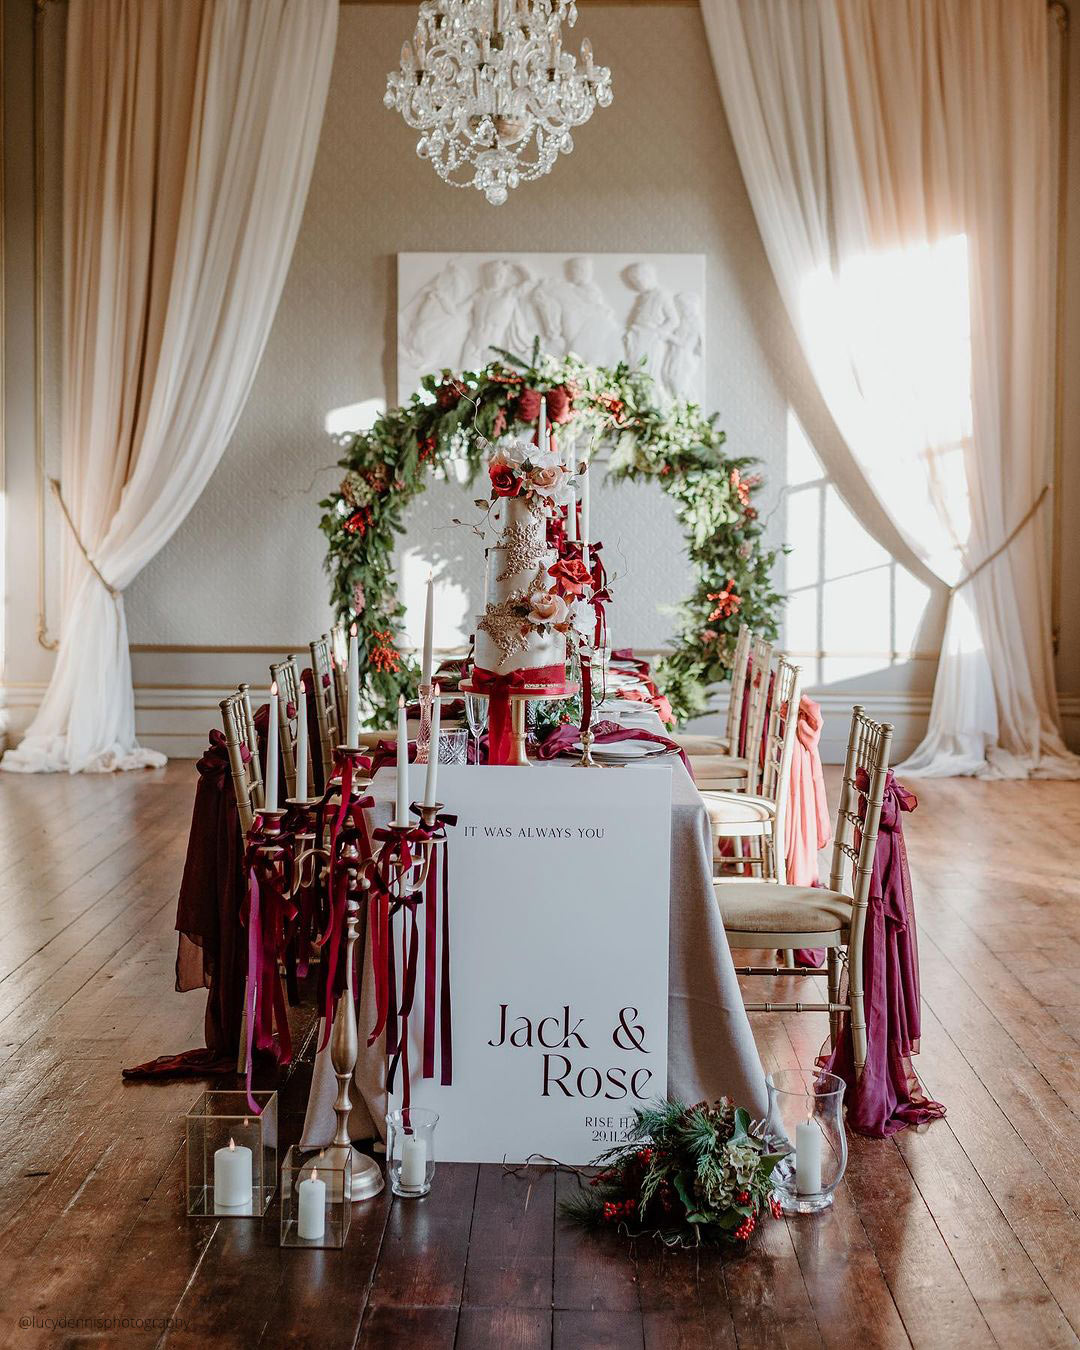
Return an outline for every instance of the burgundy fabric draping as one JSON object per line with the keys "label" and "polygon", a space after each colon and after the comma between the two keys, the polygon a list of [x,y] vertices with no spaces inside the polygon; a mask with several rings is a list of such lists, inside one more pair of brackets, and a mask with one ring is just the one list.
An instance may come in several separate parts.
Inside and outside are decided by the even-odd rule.
{"label": "burgundy fabric draping", "polygon": [[[208,747],[197,764],[198,779],[175,924],[179,934],[175,989],[181,993],[204,987],[209,991],[205,1016],[206,1047],[168,1055],[123,1070],[124,1078],[134,1079],[235,1073],[242,1021],[247,962],[246,937],[239,923],[247,892],[243,867],[244,849],[224,734],[216,727],[210,731]],[[261,704],[253,716],[264,775],[269,705]],[[279,782],[284,782],[283,767],[279,759]]]}
{"label": "burgundy fabric draping", "polygon": [[209,745],[197,765],[198,778],[184,870],[177,907],[176,926],[179,933],[175,988],[180,992],[208,988],[205,1022],[206,1047],[158,1058],[122,1071],[125,1078],[208,1075],[235,1072],[242,1018],[247,946],[238,921],[244,899],[243,847],[224,734],[216,728],[210,732]]}
{"label": "burgundy fabric draping", "polygon": [[[626,727],[611,721],[600,721],[593,725],[594,743],[612,743],[628,740],[640,740],[654,742],[678,753],[691,777],[693,773],[689,759],[675,740],[639,727]],[[580,746],[581,728],[573,723],[564,723],[549,734],[535,751],[540,759],[550,759]]]}
{"label": "burgundy fabric draping", "polygon": [[553,665],[547,667],[517,670],[504,675],[496,675],[479,667],[473,667],[472,682],[476,689],[487,694],[489,703],[488,736],[488,749],[489,763],[496,765],[511,764],[512,740],[511,715],[511,693],[522,688],[551,687],[553,698],[565,684],[565,671],[563,667]]}
{"label": "burgundy fabric draping", "polygon": [[[849,1018],[845,1013],[836,1050],[821,1059],[821,1067],[842,1077],[846,1084],[847,1122],[855,1132],[878,1139],[945,1116],[945,1106],[926,1097],[910,1059],[918,1052],[921,1030],[921,1009],[916,924],[901,814],[915,810],[917,799],[888,772],[873,866],[863,951],[868,1054],[862,1074],[856,1078]],[[865,795],[868,779],[861,769],[857,785]]]}

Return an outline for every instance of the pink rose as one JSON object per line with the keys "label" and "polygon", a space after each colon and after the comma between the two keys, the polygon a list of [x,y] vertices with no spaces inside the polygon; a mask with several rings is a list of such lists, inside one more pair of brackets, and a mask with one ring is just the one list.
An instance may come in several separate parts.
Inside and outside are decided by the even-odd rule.
{"label": "pink rose", "polygon": [[529,474],[529,482],[532,490],[543,496],[550,497],[557,495],[566,474],[564,466],[557,464],[535,467]]}
{"label": "pink rose", "polygon": [[558,625],[565,622],[568,615],[568,607],[564,599],[555,592],[536,591],[529,596],[530,617],[537,623]]}

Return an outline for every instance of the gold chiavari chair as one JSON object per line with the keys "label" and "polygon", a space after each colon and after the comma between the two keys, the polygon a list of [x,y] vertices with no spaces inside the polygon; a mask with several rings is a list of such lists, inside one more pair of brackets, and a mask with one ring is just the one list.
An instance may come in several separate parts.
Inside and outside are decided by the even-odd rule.
{"label": "gold chiavari chair", "polygon": [[[715,841],[741,840],[743,847],[732,856],[717,853],[719,873],[728,867],[752,867],[754,878],[782,884],[786,882],[786,822],[792,761],[801,692],[801,669],[782,656],[777,660],[763,745],[763,762],[758,792],[703,791]],[[747,842],[761,845],[757,853],[744,852]],[[739,879],[748,879],[743,871]]]}
{"label": "gold chiavari chair", "polygon": [[[772,643],[758,635],[749,635],[748,654],[743,662],[744,680],[738,692],[738,702],[732,704],[731,737],[728,752],[723,754],[689,754],[698,789],[729,789],[748,792],[756,792],[760,770],[760,747],[768,699],[770,670],[773,650]],[[746,747],[746,755],[738,754],[740,743]]]}
{"label": "gold chiavari chair", "polygon": [[[278,700],[279,739],[285,780],[287,798],[295,797],[297,781],[296,745],[298,734],[298,716],[300,675],[295,656],[290,654],[285,660],[270,665],[271,680],[277,684]],[[311,783],[311,764],[309,755],[308,782]]]}
{"label": "gold chiavari chair", "polygon": [[[867,1030],[864,1000],[863,944],[871,880],[893,732],[893,726],[872,721],[858,704],[853,708],[834,839],[829,888],[765,885],[752,881],[716,882],[713,886],[729,942],[732,949],[825,948],[827,953],[828,1003],[746,1002],[748,1012],[829,1012],[831,1044],[835,1047],[841,1013],[849,1011],[856,1071],[861,1073],[867,1057]],[[803,977],[821,974],[816,968],[736,967],[738,973],[753,976],[793,975]],[[847,1000],[840,1002],[841,966],[846,960],[848,976]],[[868,786],[864,794],[857,782],[860,769],[866,776]],[[859,805],[865,796],[865,810],[860,820]],[[850,876],[850,895],[844,886]]]}
{"label": "gold chiavari chair", "polygon": [[731,669],[731,687],[724,734],[720,736],[694,733],[679,733],[673,737],[688,755],[721,755],[737,753],[743,705],[743,694],[746,680],[752,634],[745,622],[739,627]]}
{"label": "gold chiavari chair", "polygon": [[329,635],[325,634],[309,644],[312,671],[315,687],[313,694],[316,708],[324,775],[328,774],[333,763],[335,747],[343,742],[343,731],[340,724],[336,688]]}
{"label": "gold chiavari chair", "polygon": [[255,813],[264,805],[263,786],[257,742],[247,686],[241,685],[238,692],[221,701],[220,706],[233,786],[241,827],[245,837],[251,827]]}

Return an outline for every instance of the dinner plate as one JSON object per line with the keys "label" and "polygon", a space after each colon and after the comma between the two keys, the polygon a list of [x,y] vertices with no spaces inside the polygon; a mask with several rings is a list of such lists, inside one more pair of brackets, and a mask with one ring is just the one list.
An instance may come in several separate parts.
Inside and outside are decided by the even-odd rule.
{"label": "dinner plate", "polygon": [[669,753],[667,747],[650,741],[627,740],[607,743],[593,743],[592,753],[595,758],[616,761],[626,761]]}

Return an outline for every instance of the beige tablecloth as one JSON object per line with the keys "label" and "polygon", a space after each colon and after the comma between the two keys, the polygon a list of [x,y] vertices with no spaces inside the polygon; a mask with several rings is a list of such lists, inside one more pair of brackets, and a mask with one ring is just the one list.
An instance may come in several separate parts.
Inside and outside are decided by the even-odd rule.
{"label": "beige tablecloth", "polygon": [[[681,762],[675,758],[672,788],[671,875],[670,903],[668,1092],[691,1103],[728,1094],[757,1117],[766,1116],[767,1094],[763,1070],[740,994],[728,944],[712,891],[711,837],[705,804]],[[362,1033],[349,1131],[355,1140],[385,1135],[385,1059],[380,1042],[369,1048]],[[336,1084],[328,1049],[317,1054],[301,1145],[304,1149],[324,1147],[333,1139]],[[395,798],[395,771],[385,768],[372,780],[376,824],[389,823]],[[360,1006],[360,1030],[373,1026],[375,1015],[372,981],[365,977]],[[570,766],[565,760],[542,764],[541,771],[557,774]]]}

